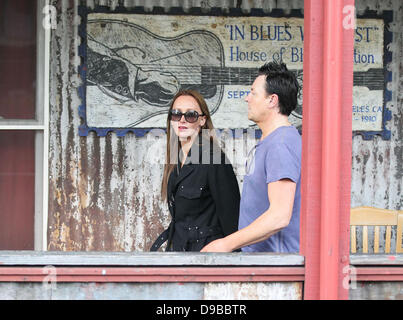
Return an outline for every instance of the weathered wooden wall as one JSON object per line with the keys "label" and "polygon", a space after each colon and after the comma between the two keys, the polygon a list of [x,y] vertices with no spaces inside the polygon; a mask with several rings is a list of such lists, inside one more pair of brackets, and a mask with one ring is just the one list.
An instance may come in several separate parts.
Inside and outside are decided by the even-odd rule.
{"label": "weathered wooden wall", "polygon": [[[392,120],[387,122],[387,127],[391,132],[391,139],[386,141],[377,136],[373,140],[367,141],[363,140],[360,135],[353,137],[352,155],[352,164],[351,207],[366,206],[396,210],[403,210],[403,136],[403,98],[402,94],[403,72],[402,46],[403,12],[402,2],[398,1],[388,1],[382,4],[376,4],[376,6],[385,5],[394,10],[393,23],[390,28],[393,33],[393,40],[392,45],[388,48],[393,54],[392,62],[386,68],[392,72],[392,82],[387,84],[388,89],[392,91],[392,100],[386,104],[392,114]],[[395,252],[396,226],[392,230],[392,252]],[[357,252],[362,252],[361,242],[358,242]],[[381,236],[381,253],[384,249],[384,242]],[[367,2],[370,9],[373,2]],[[373,247],[370,242],[369,247],[371,252]],[[364,1],[357,1],[359,6]],[[381,232],[384,236],[385,231]]]}
{"label": "weathered wooden wall", "polygon": [[[78,137],[78,127],[83,123],[78,114],[78,107],[81,103],[77,90],[81,83],[78,73],[80,62],[78,51],[80,40],[78,33],[79,20],[77,14],[78,1],[52,0],[58,11],[57,29],[52,31],[51,41],[50,108],[50,127],[48,249],[66,251],[147,251],[153,240],[169,223],[166,207],[159,196],[164,146],[164,140],[152,143],[145,137],[137,137],[132,134],[121,137],[111,134],[101,138],[92,133],[85,137]],[[387,68],[393,72],[393,82],[389,84],[393,92],[392,99],[388,106],[392,113],[392,119],[387,125],[393,135],[389,142],[376,137],[371,141],[364,141],[360,135],[353,138],[352,181],[352,207],[364,205],[392,209],[403,210],[402,183],[402,144],[403,138],[402,107],[402,6],[400,1],[356,0],[359,10],[371,9],[380,11],[394,8],[393,43],[390,49],[393,53],[393,63]],[[262,8],[267,12],[276,7],[287,9],[303,9],[303,0],[253,1],[125,1],[118,2],[128,6],[144,6],[146,11],[158,6],[168,9],[172,6],[182,6],[186,10],[192,6],[201,7],[208,12],[209,8],[214,6],[229,7],[240,5],[247,12],[252,8]],[[243,177],[244,144],[241,140],[235,148],[234,165],[241,188]],[[116,6],[118,1],[107,1],[82,1],[90,6],[103,5]]]}
{"label": "weathered wooden wall", "polygon": [[354,136],[353,141],[352,176],[352,190],[351,207],[362,206],[364,205],[395,210],[403,210],[403,204],[402,188],[403,176],[403,106],[402,85],[403,81],[402,38],[403,8],[401,1],[388,1],[383,4],[394,10],[394,23],[390,26],[393,33],[393,42],[389,49],[393,55],[393,62],[387,66],[388,70],[392,71],[392,82],[388,83],[388,87],[392,92],[392,100],[386,105],[392,111],[392,120],[387,123],[387,127],[391,132],[391,141],[384,141],[377,135],[373,140],[367,141],[363,140],[361,136]]}

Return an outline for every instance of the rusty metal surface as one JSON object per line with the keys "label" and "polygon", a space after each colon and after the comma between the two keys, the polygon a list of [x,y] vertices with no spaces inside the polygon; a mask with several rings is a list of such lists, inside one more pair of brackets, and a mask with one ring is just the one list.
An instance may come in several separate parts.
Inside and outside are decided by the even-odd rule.
{"label": "rusty metal surface", "polygon": [[[77,71],[79,63],[77,49],[80,39],[77,33],[77,24],[75,20],[77,7],[66,1],[53,1],[59,14],[58,21],[58,28],[52,32],[51,43],[50,133],[49,186],[48,249],[66,251],[147,251],[155,237],[168,223],[165,207],[158,196],[162,170],[162,166],[155,161],[148,160],[150,145],[146,138],[138,138],[130,134],[123,138],[119,138],[111,134],[106,137],[97,137],[91,134],[84,138],[78,136],[78,130],[81,120],[78,114],[78,107],[81,103],[77,91],[80,81]],[[156,146],[164,148],[162,144]]]}
{"label": "rusty metal surface", "polygon": [[0,283],[0,299],[5,300],[161,300],[217,300],[237,300],[260,299],[265,300],[269,299],[278,300],[302,300],[302,283],[187,283],[91,283],[60,283],[47,285],[40,283]]}
{"label": "rusty metal surface", "polygon": [[403,282],[358,282],[349,290],[349,299],[352,300],[403,300]]}
{"label": "rusty metal surface", "polygon": [[[112,133],[102,138],[90,133],[87,137],[78,137],[78,128],[82,123],[77,110],[81,103],[77,90],[81,82],[77,72],[80,61],[77,50],[80,40],[78,33],[77,6],[81,1],[52,0],[58,11],[58,28],[52,31],[51,41],[50,108],[50,128],[48,249],[64,251],[147,251],[155,238],[169,223],[168,210],[159,195],[164,147],[163,139],[153,144],[144,137],[137,137],[131,134],[121,138]],[[391,141],[384,141],[377,137],[372,141],[365,141],[359,136],[353,137],[352,182],[351,206],[365,205],[398,210],[403,210],[402,183],[402,145],[403,137],[402,126],[402,69],[402,6],[399,0],[389,1],[356,1],[359,10],[370,9],[378,10],[395,8],[395,21],[391,28],[394,33],[392,46],[393,62],[388,68],[393,71],[393,82],[389,84],[393,90],[392,101],[388,107],[392,112],[392,120],[387,124],[393,135]],[[291,9],[303,8],[303,1],[131,1],[106,1],[97,0],[84,2],[89,6],[100,5],[116,6],[119,2],[129,6],[144,6],[147,11],[155,6],[163,6],[167,10],[172,6],[182,6],[186,9],[196,5],[208,11],[210,7],[220,6],[227,7],[240,6],[246,12],[252,8],[262,8],[267,11],[276,7]],[[242,142],[236,142],[234,146],[234,165],[238,180],[242,187],[244,150]]]}

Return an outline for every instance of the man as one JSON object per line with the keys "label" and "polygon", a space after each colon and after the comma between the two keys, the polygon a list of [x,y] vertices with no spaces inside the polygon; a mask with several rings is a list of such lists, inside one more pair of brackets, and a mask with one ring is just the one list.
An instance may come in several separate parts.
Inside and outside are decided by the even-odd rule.
{"label": "man", "polygon": [[294,74],[288,70],[285,64],[272,62],[266,64],[259,69],[259,74],[253,83],[250,94],[245,99],[248,104],[248,118],[256,123],[262,132],[262,137],[250,154],[254,155],[252,162],[248,159],[246,175],[244,179],[240,208],[239,231],[212,242],[203,248],[200,252],[230,252],[240,248],[247,252],[299,252],[300,179],[301,161],[301,138],[297,130],[288,122],[288,117],[297,105],[298,84]]}

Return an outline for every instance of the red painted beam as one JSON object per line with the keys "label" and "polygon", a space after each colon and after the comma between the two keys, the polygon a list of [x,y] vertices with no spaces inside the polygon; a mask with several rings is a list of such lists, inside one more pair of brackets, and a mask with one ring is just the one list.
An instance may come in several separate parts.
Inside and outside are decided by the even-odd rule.
{"label": "red painted beam", "polygon": [[354,0],[304,0],[304,38],[303,129],[302,138],[303,142],[301,224],[301,252],[305,257],[305,270],[304,299],[348,299],[348,288],[343,287],[344,269],[349,263],[349,232],[352,130],[351,117],[353,77],[353,48],[354,44],[353,29],[343,28],[343,10],[348,5],[354,7]]}
{"label": "red painted beam", "polygon": [[304,299],[311,300],[319,299],[320,234],[321,210],[320,204],[321,182],[322,112],[322,89],[323,57],[322,53],[323,43],[323,6],[322,1],[312,0],[304,0],[304,31],[303,88],[303,114],[302,137],[301,195],[301,254],[305,256],[305,268]]}
{"label": "red painted beam", "polygon": [[149,268],[93,267],[53,267],[49,266],[44,268],[36,267],[0,267],[0,282],[41,282],[45,280],[57,282],[162,282],[160,283],[169,282],[300,282],[304,281],[304,267],[249,267],[245,268],[241,267],[237,268],[203,268],[199,267],[189,268],[177,268],[171,267],[161,268],[147,267]]}
{"label": "red painted beam", "polygon": [[372,282],[379,281],[388,282],[403,281],[403,267],[357,267],[352,270],[352,274],[351,281]]}
{"label": "red painted beam", "polygon": [[[354,37],[355,30],[347,25],[343,25],[343,43],[342,52],[343,56],[342,67],[342,93],[341,126],[340,141],[341,145],[340,164],[340,203],[339,210],[340,214],[339,221],[339,279],[338,283],[339,287],[339,299],[347,300],[349,297],[349,290],[343,286],[345,276],[345,272],[350,263],[349,259],[350,253],[350,218],[351,196],[352,147],[352,116],[353,94],[353,69]],[[343,13],[343,23],[350,21],[347,16],[353,12],[344,9],[349,8],[354,8],[355,0],[344,0]]]}
{"label": "red painted beam", "polygon": [[342,59],[342,41],[343,37],[342,18],[343,0],[332,0],[323,2],[324,17],[323,24],[324,31],[323,36],[324,40],[323,55],[323,76],[322,89],[323,93],[322,134],[322,158],[321,199],[320,262],[320,299],[338,299],[339,247],[339,215],[340,193],[340,151],[341,147],[340,138],[341,127]]}

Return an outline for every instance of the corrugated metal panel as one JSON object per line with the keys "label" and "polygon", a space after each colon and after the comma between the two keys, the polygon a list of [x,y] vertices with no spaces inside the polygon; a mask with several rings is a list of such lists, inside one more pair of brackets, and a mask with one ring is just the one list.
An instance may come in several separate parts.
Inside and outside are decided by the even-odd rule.
{"label": "corrugated metal panel", "polygon": [[[159,189],[162,173],[161,155],[164,151],[164,140],[153,144],[145,137],[139,137],[129,134],[122,138],[112,134],[101,138],[92,133],[87,137],[78,137],[78,128],[82,121],[78,114],[78,107],[81,103],[77,92],[80,82],[77,71],[80,63],[77,51],[79,41],[76,16],[78,2],[53,0],[52,4],[58,9],[58,28],[52,32],[51,55],[51,101],[50,128],[49,217],[48,250],[77,251],[95,250],[118,251],[147,251],[156,235],[169,223],[167,208],[160,198]],[[393,73],[392,89],[394,93],[390,108],[394,118],[388,124],[392,133],[392,141],[384,141],[376,137],[373,141],[363,141],[359,135],[353,139],[352,206],[365,205],[391,209],[402,209],[402,114],[402,96],[397,94],[401,80],[402,69],[401,54],[402,6],[398,0],[357,2],[358,7],[380,10],[393,7],[395,11],[395,22],[392,27],[395,33],[391,49],[394,56],[392,65],[388,67]],[[183,6],[183,8],[200,7],[207,11],[212,7],[241,7],[246,13],[252,8],[262,8],[267,12],[274,8],[295,9],[303,7],[303,1],[140,1],[106,1],[97,0],[84,2],[89,6],[104,5],[115,7],[123,4],[127,6],[143,6],[150,11],[156,6],[166,8]],[[238,140],[235,145],[234,165],[240,184],[243,178],[244,143]]]}
{"label": "corrugated metal panel", "polygon": [[[74,19],[77,8],[66,1],[53,1],[59,13],[58,27],[52,34],[51,57],[51,98],[50,131],[49,216],[48,249],[70,251],[70,250],[147,251],[152,240],[167,224],[167,216],[158,196],[162,166],[148,159],[150,144],[146,138],[138,138],[130,134],[123,138],[119,138],[112,134],[105,137],[97,137],[91,134],[85,138],[78,137],[78,128],[81,123],[77,108],[81,103],[77,91],[80,81],[77,74],[79,62],[77,51],[79,40]],[[153,147],[163,148],[161,144]]]}

